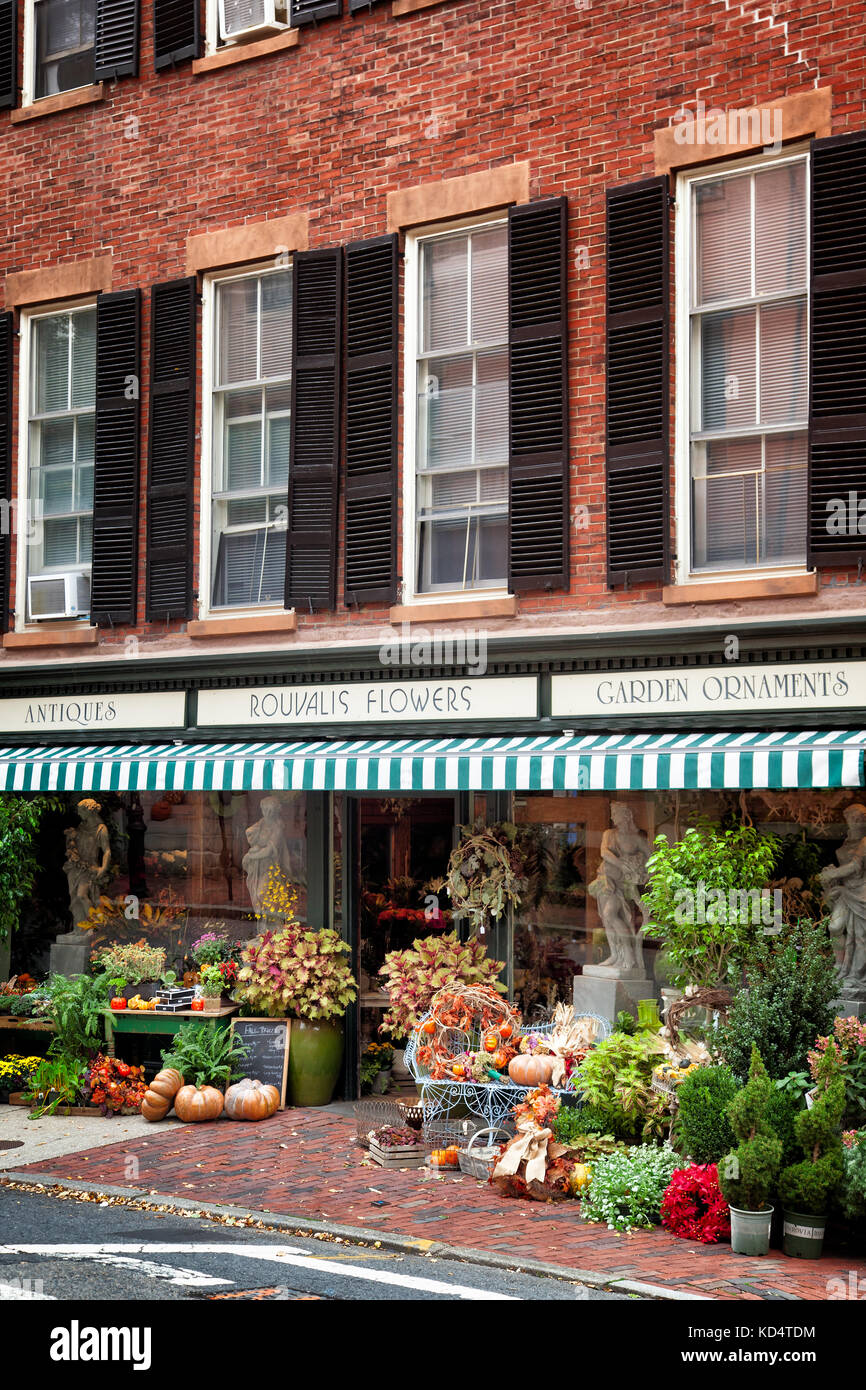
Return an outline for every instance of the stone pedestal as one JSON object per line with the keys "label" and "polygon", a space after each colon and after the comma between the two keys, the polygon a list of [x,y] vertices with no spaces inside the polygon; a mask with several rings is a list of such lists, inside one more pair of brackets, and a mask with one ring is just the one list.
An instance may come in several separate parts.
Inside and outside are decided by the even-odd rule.
{"label": "stone pedestal", "polygon": [[592,975],[585,969],[584,974],[573,978],[573,1001],[575,1014],[590,1013],[600,1015],[613,1023],[618,1013],[624,1011],[637,1018],[637,1004],[640,999],[656,998],[654,982],[644,977],[623,979],[604,967],[593,967]]}
{"label": "stone pedestal", "polygon": [[866,1000],[845,998],[843,997],[831,1002],[831,1006],[836,1016],[866,1018]]}
{"label": "stone pedestal", "polygon": [[89,965],[90,945],[88,938],[83,937],[79,940],[56,940],[50,949],[49,968],[50,972],[68,976],[85,974]]}

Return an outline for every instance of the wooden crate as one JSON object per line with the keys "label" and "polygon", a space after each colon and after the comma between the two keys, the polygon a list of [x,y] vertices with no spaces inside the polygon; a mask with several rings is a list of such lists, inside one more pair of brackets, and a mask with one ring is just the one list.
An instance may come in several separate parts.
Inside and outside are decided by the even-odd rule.
{"label": "wooden crate", "polygon": [[396,1148],[382,1149],[372,1138],[369,1147],[369,1153],[376,1163],[384,1168],[399,1169],[424,1167],[427,1159],[427,1151],[425,1145],[415,1145]]}

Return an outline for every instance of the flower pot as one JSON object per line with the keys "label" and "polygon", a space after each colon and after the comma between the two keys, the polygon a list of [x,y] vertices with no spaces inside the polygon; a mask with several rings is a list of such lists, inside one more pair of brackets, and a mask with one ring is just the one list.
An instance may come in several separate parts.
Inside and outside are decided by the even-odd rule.
{"label": "flower pot", "polygon": [[398,1048],[394,1050],[391,1072],[394,1082],[403,1083],[413,1080],[411,1073],[405,1064],[405,1048]]}
{"label": "flower pot", "polygon": [[730,1206],[731,1224],[731,1244],[733,1253],[751,1256],[760,1256],[768,1253],[769,1249],[771,1224],[773,1212],[772,1207],[757,1211],[746,1211]]}
{"label": "flower pot", "polygon": [[222,1007],[222,1000],[221,996],[209,997],[204,995],[203,1000],[203,1013],[212,1015],[218,1013]]}
{"label": "flower pot", "polygon": [[821,1256],[827,1219],[825,1215],[820,1216],[792,1212],[785,1209],[783,1215],[784,1220],[783,1231],[783,1251],[787,1256],[816,1259]]}
{"label": "flower pot", "polygon": [[321,1106],[330,1103],[339,1073],[343,1051],[343,1022],[317,1021],[294,1019],[291,1026],[288,1069],[288,1086],[291,1105],[300,1106]]}
{"label": "flower pot", "polygon": [[384,1095],[388,1088],[391,1077],[391,1073],[390,1069],[380,1071],[373,1080],[372,1087],[372,1093],[376,1095]]}

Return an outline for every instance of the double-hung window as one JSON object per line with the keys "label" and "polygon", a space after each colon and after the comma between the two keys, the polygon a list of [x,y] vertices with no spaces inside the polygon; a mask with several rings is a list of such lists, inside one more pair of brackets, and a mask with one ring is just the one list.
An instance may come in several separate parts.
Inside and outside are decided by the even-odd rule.
{"label": "double-hung window", "polygon": [[687,179],[689,261],[687,327],[689,393],[688,410],[690,573],[804,567],[806,554],[808,371],[808,157],[799,156]]}
{"label": "double-hung window", "polygon": [[35,100],[92,84],[95,79],[94,43],[95,39],[95,0],[28,0],[27,31],[29,58],[27,77],[30,99]]}
{"label": "double-hung window", "polygon": [[421,238],[418,244],[418,300],[415,351],[415,446],[413,534],[410,538],[415,559],[415,590],[419,593],[505,588],[507,571],[508,480],[508,354],[507,235],[504,221]]}
{"label": "double-hung window", "polygon": [[[92,543],[95,396],[96,310],[92,306],[32,317],[29,321],[29,352],[27,494],[30,516],[27,527],[26,572],[30,578],[80,574],[85,589],[78,588],[79,596],[89,593]],[[33,591],[34,618],[47,611],[62,611],[62,600],[56,600],[50,584]]]}
{"label": "double-hung window", "polygon": [[285,585],[286,527],[290,440],[292,333],[292,271],[280,269],[215,282],[215,326],[212,407],[212,547],[211,608],[283,604]]}

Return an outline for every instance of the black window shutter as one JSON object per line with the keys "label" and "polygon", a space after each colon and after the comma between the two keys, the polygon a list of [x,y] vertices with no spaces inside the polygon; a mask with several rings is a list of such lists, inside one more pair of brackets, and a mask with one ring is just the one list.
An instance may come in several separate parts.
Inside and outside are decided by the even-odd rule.
{"label": "black window shutter", "polygon": [[14,108],[17,104],[17,14],[19,0],[0,0],[0,109]]}
{"label": "black window shutter", "polygon": [[509,307],[509,586],[513,592],[569,587],[567,288],[567,199],[563,197],[510,208],[508,222]]}
{"label": "black window shutter", "polygon": [[670,220],[667,177],[661,176],[607,191],[606,392],[606,477],[608,582],[610,586],[649,579],[667,581],[669,570],[669,285]]}
{"label": "black window shutter", "polygon": [[866,131],[812,142],[811,187],[810,406],[808,533],[809,563],[817,568],[866,562],[866,507],[859,511],[866,498],[866,196]]}
{"label": "black window shutter", "polygon": [[95,448],[94,461],[93,538],[91,593],[91,618],[97,625],[132,625],[136,618],[140,444],[140,290],[101,294],[97,301]]}
{"label": "black window shutter", "polygon": [[12,479],[13,364],[13,346],[14,330],[13,313],[0,313],[0,484],[4,506],[0,514],[0,601],[0,633],[8,629],[10,609],[11,547],[13,529],[13,514],[10,506]]}
{"label": "black window shutter", "polygon": [[195,277],[152,286],[151,296],[151,344],[147,540],[147,620],[154,621],[192,616],[193,492],[194,483],[197,291]]}
{"label": "black window shutter", "polygon": [[140,0],[96,0],[95,49],[95,80],[113,80],[121,76],[138,76],[139,35],[140,31]]}
{"label": "black window shutter", "polygon": [[294,27],[341,15],[342,11],[342,0],[290,0],[290,24]]}
{"label": "black window shutter", "polygon": [[392,602],[396,599],[397,452],[397,327],[398,239],[394,235],[351,244],[346,248],[346,378],[345,603],[380,600]]}
{"label": "black window shutter", "polygon": [[285,606],[305,610],[333,610],[336,604],[337,503],[340,414],[342,287],[342,251],[338,248],[297,253],[293,261],[293,340],[291,428]]}
{"label": "black window shutter", "polygon": [[154,0],[154,65],[156,70],[173,67],[178,63],[199,56],[201,47],[200,0]]}

